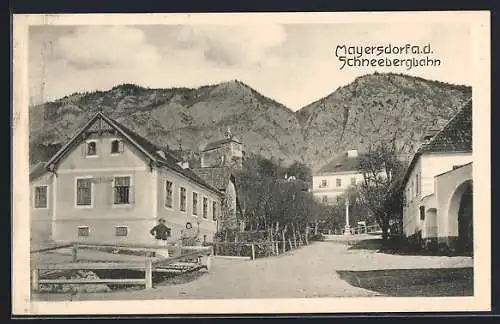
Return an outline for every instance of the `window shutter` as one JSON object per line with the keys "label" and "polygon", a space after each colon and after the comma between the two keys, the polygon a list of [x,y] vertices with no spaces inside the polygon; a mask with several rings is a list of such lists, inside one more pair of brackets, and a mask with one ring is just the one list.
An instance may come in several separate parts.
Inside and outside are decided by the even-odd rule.
{"label": "window shutter", "polygon": [[110,203],[113,204],[115,203],[115,181],[113,177],[113,180],[111,182],[110,199]]}
{"label": "window shutter", "polygon": [[121,139],[119,142],[119,151],[120,153],[124,152],[124,143]]}
{"label": "window shutter", "polygon": [[135,189],[134,191],[135,187],[132,185],[130,185],[129,190],[129,203],[131,204],[135,204]]}
{"label": "window shutter", "polygon": [[84,156],[86,156],[86,152],[87,146],[85,142],[83,142],[81,146],[81,150],[82,156],[86,157]]}

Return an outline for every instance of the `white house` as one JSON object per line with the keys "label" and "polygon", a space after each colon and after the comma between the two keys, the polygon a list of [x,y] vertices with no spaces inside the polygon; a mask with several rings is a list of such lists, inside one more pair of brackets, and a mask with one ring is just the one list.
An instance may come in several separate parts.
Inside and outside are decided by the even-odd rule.
{"label": "white house", "polygon": [[472,104],[470,99],[461,110],[435,135],[427,139],[414,156],[404,178],[403,232],[406,237],[410,239],[421,237],[424,241],[436,245],[445,245],[452,249],[472,250]]}
{"label": "white house", "polygon": [[336,203],[338,197],[345,193],[349,187],[363,180],[363,176],[359,168],[359,160],[358,151],[353,149],[335,157],[335,158],[312,175],[312,193],[315,198],[324,204],[330,205]]}
{"label": "white house", "polygon": [[223,194],[216,188],[208,183],[166,149],[156,145],[110,117],[98,111],[48,162],[39,164],[30,172],[31,200],[31,227],[32,241],[48,241],[65,242],[78,240],[102,243],[126,242],[131,243],[153,243],[154,239],[148,231],[161,219],[165,219],[167,226],[171,228],[171,241],[176,242],[182,237],[182,231],[190,225],[197,230],[200,241],[212,241],[217,230],[217,222],[220,218]]}

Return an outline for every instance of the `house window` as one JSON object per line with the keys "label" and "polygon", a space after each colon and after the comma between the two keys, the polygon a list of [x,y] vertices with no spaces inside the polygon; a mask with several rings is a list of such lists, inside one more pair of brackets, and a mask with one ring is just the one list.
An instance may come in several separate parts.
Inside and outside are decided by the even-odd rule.
{"label": "house window", "polygon": [[425,208],[424,206],[420,206],[419,211],[420,209],[420,219],[421,221],[425,220]]}
{"label": "house window", "polygon": [[120,177],[115,177],[114,180],[114,204],[130,204],[131,183],[130,178],[129,176],[124,176]]}
{"label": "house window", "polygon": [[198,194],[194,192],[192,194],[192,213],[193,215],[197,215],[198,209]]}
{"label": "house window", "polygon": [[336,180],[336,187],[341,187],[341,180],[342,179],[338,178]]}
{"label": "house window", "polygon": [[166,190],[165,202],[165,206],[169,208],[172,208],[173,202],[173,183],[170,181],[166,180],[165,190]]}
{"label": "house window", "polygon": [[76,182],[77,190],[77,201],[76,205],[79,206],[91,206],[92,204],[92,180],[89,178],[84,178],[80,179],[77,179],[77,184]]}
{"label": "house window", "polygon": [[351,181],[351,185],[356,185],[356,178],[354,177],[352,177],[350,181]]}
{"label": "house window", "polygon": [[215,202],[213,202],[212,207],[212,219],[215,221],[217,218],[217,203]]}
{"label": "house window", "polygon": [[327,180],[322,180],[321,183],[320,188],[325,188],[329,185],[328,184]]}
{"label": "house window", "polygon": [[111,143],[111,154],[118,154],[123,152],[123,142],[119,140],[112,140]]}
{"label": "house window", "polygon": [[77,233],[78,237],[88,237],[90,235],[90,231],[88,226],[78,226]]}
{"label": "house window", "polygon": [[86,155],[88,156],[96,156],[97,154],[96,145],[97,145],[96,141],[90,141],[88,142],[87,143]]}
{"label": "house window", "polygon": [[203,200],[203,218],[207,218],[208,216],[208,198],[204,197]]}
{"label": "house window", "polygon": [[323,197],[322,195],[322,203],[328,203],[328,196],[324,195]]}
{"label": "house window", "polygon": [[119,237],[123,237],[128,235],[128,227],[126,226],[116,226],[115,229],[115,236]]}
{"label": "house window", "polygon": [[182,211],[186,211],[186,189],[183,187],[181,187],[180,190],[180,210]]}
{"label": "house window", "polygon": [[34,208],[47,208],[48,204],[47,196],[48,192],[48,187],[46,186],[36,186],[38,187],[35,187]]}

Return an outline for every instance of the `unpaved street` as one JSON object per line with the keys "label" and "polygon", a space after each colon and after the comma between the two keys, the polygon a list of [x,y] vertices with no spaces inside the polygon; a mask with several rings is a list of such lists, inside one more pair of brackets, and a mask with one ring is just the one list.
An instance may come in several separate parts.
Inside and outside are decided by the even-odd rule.
{"label": "unpaved street", "polygon": [[[395,269],[454,268],[472,267],[472,257],[408,256],[378,253],[374,250],[352,250],[345,243],[324,241],[312,244],[279,256],[264,258],[253,261],[241,260],[215,259],[211,271],[189,282],[180,284],[160,283],[150,290],[117,291],[112,293],[80,294],[73,296],[73,300],[146,299],[219,299],[242,298],[287,298],[369,296],[384,295],[380,293],[352,286],[341,278],[338,272]],[[34,300],[68,300],[68,294],[36,294]]]}

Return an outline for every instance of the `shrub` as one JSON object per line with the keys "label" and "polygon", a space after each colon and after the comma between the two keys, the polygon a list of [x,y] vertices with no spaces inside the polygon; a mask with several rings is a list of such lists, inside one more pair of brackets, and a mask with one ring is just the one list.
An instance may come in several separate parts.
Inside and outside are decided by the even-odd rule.
{"label": "shrub", "polygon": [[325,238],[323,234],[319,233],[317,234],[311,235],[309,238],[310,241],[324,241]]}

